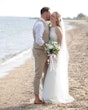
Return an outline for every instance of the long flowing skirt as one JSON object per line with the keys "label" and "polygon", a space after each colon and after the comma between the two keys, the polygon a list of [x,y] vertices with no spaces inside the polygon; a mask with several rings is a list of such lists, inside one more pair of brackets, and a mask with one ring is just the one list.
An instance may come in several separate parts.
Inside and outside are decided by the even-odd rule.
{"label": "long flowing skirt", "polygon": [[63,65],[63,61],[65,61],[65,59],[60,57],[60,54],[58,57],[54,58],[53,59],[51,55],[50,60],[49,68],[48,68],[44,84],[44,87],[42,95],[42,99],[43,99],[45,103],[68,103],[73,101],[75,99],[69,94],[69,90],[68,75],[68,64],[67,60]]}

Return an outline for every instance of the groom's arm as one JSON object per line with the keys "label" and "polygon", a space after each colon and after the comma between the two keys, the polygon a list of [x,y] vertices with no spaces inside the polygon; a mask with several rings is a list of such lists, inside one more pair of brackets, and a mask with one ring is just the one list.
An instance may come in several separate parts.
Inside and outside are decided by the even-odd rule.
{"label": "groom's arm", "polygon": [[41,22],[37,22],[37,23],[34,28],[36,40],[36,43],[41,46],[45,45],[44,44],[43,35],[45,29],[43,23]]}

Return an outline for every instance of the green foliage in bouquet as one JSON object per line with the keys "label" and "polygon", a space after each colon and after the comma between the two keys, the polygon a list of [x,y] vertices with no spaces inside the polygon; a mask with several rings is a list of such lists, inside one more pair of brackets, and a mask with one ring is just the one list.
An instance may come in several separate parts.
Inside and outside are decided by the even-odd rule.
{"label": "green foliage in bouquet", "polygon": [[53,54],[57,55],[60,49],[60,44],[58,42],[52,41],[47,42],[49,43],[45,43],[45,47],[44,45],[45,51],[49,54],[47,55]]}

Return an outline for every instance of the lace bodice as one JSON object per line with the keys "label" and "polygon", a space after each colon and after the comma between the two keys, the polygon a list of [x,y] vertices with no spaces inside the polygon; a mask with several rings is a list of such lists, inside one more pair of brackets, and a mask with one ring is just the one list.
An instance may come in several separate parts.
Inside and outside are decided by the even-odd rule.
{"label": "lace bodice", "polygon": [[57,36],[55,31],[56,27],[51,27],[50,30],[50,40],[57,41]]}

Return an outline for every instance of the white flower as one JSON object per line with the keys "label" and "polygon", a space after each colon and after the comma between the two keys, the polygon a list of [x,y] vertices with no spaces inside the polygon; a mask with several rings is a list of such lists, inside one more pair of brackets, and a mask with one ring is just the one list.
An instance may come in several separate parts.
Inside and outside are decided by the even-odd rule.
{"label": "white flower", "polygon": [[49,43],[45,43],[45,51],[49,54],[47,55],[53,54],[57,55],[60,49],[60,44],[58,42],[52,41],[47,42]]}

